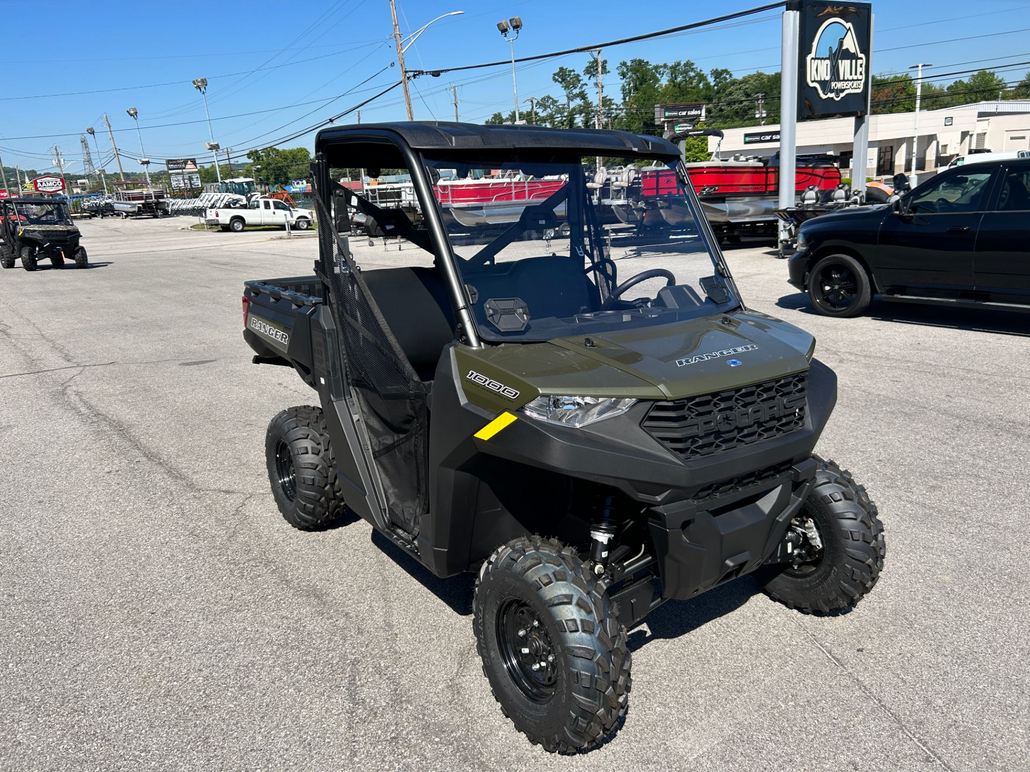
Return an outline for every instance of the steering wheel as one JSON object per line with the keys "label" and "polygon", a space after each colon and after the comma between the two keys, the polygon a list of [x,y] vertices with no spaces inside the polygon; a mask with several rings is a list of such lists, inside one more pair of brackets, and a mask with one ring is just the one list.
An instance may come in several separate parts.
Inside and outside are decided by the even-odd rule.
{"label": "steering wheel", "polygon": [[647,280],[654,278],[662,277],[666,278],[667,282],[666,286],[674,286],[676,282],[675,275],[670,271],[665,269],[658,268],[646,270],[630,278],[613,289],[611,294],[602,304],[600,310],[605,311],[609,310],[616,300],[627,291],[633,287]]}
{"label": "steering wheel", "polygon": [[942,213],[951,212],[954,208],[952,202],[947,199],[943,198],[936,199],[935,205],[937,212]]}

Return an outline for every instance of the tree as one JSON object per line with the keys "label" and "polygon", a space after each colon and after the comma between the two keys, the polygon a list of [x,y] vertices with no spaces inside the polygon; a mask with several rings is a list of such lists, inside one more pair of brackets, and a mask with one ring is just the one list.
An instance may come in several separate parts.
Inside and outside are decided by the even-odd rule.
{"label": "tree", "polygon": [[303,147],[284,149],[270,147],[265,149],[248,151],[247,157],[251,162],[251,167],[260,166],[259,174],[262,182],[266,184],[283,186],[298,178],[306,178],[309,174],[311,158],[308,149]]}
{"label": "tree", "polygon": [[565,101],[564,105],[559,104],[552,125],[562,128],[574,128],[582,126],[582,121],[589,104],[582,76],[574,70],[563,66],[558,69],[552,76],[552,80],[560,86],[565,96]]}
{"label": "tree", "polygon": [[1030,71],[1028,71],[1024,77],[1013,89],[1010,96],[1014,99],[1025,99],[1030,98]]}
{"label": "tree", "polygon": [[654,118],[654,106],[660,102],[660,90],[667,67],[661,64],[653,64],[644,59],[636,58],[619,63],[617,71],[621,80],[622,114],[619,128],[638,133],[661,135],[661,130],[656,124]]}
{"label": "tree", "polygon": [[947,87],[948,94],[956,96],[957,100],[954,104],[959,104],[983,101],[991,101],[999,99],[1006,88],[1006,83],[1004,79],[994,73],[987,70],[982,70],[969,77],[968,81],[959,80],[955,81]]}
{"label": "tree", "polygon": [[780,74],[776,73],[755,72],[738,78],[727,79],[720,74],[720,87],[715,90],[707,111],[709,125],[718,128],[728,128],[754,125],[757,121],[755,117],[761,96],[761,101],[766,114],[766,123],[779,123]]}

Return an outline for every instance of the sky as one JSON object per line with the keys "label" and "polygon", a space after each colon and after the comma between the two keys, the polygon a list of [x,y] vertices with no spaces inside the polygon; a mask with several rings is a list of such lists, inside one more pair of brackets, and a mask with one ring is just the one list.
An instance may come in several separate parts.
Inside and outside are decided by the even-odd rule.
{"label": "sky", "polygon": [[[366,100],[399,80],[388,0],[241,0],[154,2],[143,0],[0,0],[0,16],[6,29],[7,57],[0,95],[0,151],[4,164],[54,171],[52,145],[58,144],[69,177],[83,172],[80,136],[87,126],[95,127],[99,148],[90,140],[95,163],[114,168],[103,114],[108,115],[127,168],[141,155],[140,140],[127,108],[136,107],[146,156],[154,160],[187,157],[210,160],[203,143],[211,141],[201,96],[190,82],[206,76],[214,137],[223,146],[242,151],[273,142]],[[636,35],[761,6],[763,0],[726,0],[717,4],[675,0],[621,1],[597,0],[397,0],[402,35],[451,10],[465,13],[435,22],[406,53],[408,69],[430,69],[508,59],[511,50],[496,28],[497,21],[520,14],[525,25],[515,45],[516,56],[529,56]],[[988,66],[1010,81],[1022,79],[1030,63],[1030,3],[1017,0],[911,0],[873,3],[875,18],[873,72],[899,72],[918,62],[933,63],[938,73]],[[780,9],[678,36],[604,49],[612,72],[604,80],[606,92],[618,97],[617,62],[637,57],[659,62],[690,59],[703,69],[726,68],[737,74],[780,69]],[[512,110],[514,103],[510,66],[415,79],[411,92],[415,119],[453,120],[452,87],[456,85],[460,120],[481,123],[495,112]],[[590,55],[578,54],[518,66],[519,100],[560,93],[550,76],[561,65],[583,71]],[[361,108],[361,122],[402,120],[406,117],[400,88]],[[282,145],[313,147],[313,132]],[[354,113],[340,123],[358,121]]]}

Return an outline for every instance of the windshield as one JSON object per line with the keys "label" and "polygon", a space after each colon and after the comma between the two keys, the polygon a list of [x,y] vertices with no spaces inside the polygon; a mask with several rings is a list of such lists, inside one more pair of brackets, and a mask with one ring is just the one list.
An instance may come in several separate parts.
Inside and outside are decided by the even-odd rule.
{"label": "windshield", "polygon": [[502,160],[468,164],[430,158],[426,162],[435,179],[434,190],[481,337],[492,341],[535,340],[663,324],[724,311],[738,305],[729,283],[720,277],[712,252],[698,224],[698,215],[674,164],[663,161],[600,159],[591,158],[540,162]]}
{"label": "windshield", "polygon": [[57,203],[22,203],[16,205],[18,215],[20,220],[27,223],[37,225],[72,225],[66,208],[62,205]]}

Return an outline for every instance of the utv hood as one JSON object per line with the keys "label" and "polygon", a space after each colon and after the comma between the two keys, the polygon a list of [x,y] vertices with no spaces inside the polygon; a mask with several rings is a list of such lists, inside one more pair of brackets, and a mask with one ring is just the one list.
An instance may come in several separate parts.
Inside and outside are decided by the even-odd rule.
{"label": "utv hood", "polygon": [[807,370],[814,348],[814,337],[795,327],[757,312],[738,312],[651,327],[556,339],[546,343],[504,345],[479,349],[458,349],[457,354],[467,396],[484,407],[499,408],[506,402],[480,388],[486,380],[496,385],[493,391],[509,388],[508,408],[516,408],[541,394],[648,399],[676,399],[735,388]]}
{"label": "utv hood", "polygon": [[653,386],[667,398],[675,399],[734,388],[746,384],[764,381],[807,369],[814,347],[814,338],[796,327],[760,314],[738,313],[716,317],[708,317],[659,327],[627,330],[612,333],[554,340],[551,344],[570,350],[619,370]]}

